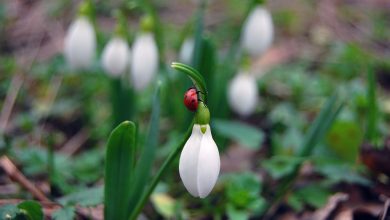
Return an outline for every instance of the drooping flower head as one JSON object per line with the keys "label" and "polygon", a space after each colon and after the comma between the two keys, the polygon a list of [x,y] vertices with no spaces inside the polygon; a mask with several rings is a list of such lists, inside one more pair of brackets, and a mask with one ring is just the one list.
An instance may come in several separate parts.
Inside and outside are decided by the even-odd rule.
{"label": "drooping flower head", "polygon": [[130,51],[127,42],[121,37],[113,37],[105,47],[103,51],[101,60],[104,70],[110,75],[115,77],[119,77],[126,69],[128,65],[130,55]]}
{"label": "drooping flower head", "polygon": [[133,52],[131,60],[131,77],[132,83],[135,89],[139,91],[147,87],[154,78],[158,70],[158,64],[159,60],[158,53],[158,49],[153,35],[151,31],[152,29],[151,25],[147,22],[150,22],[150,18],[145,18],[142,23],[142,33],[139,34],[134,41],[132,50]]}
{"label": "drooping flower head", "polygon": [[258,102],[258,91],[255,77],[249,73],[241,72],[234,77],[231,81],[228,87],[228,102],[233,111],[237,113],[242,116],[247,116],[251,114],[255,111],[256,106]]}
{"label": "drooping flower head", "polygon": [[246,20],[244,24],[242,33],[241,38],[241,45],[244,51],[253,56],[258,56],[264,53],[270,46],[273,40],[274,30],[273,24],[272,22],[272,18],[268,10],[261,5],[257,5],[250,13]]}
{"label": "drooping flower head", "polygon": [[217,181],[220,169],[220,159],[217,145],[213,139],[210,126],[209,127],[210,114],[206,105],[202,102],[200,102],[196,115],[196,122],[193,127],[191,135],[185,144],[180,157],[179,170],[180,176],[186,189],[187,189],[192,196],[201,198],[205,198],[212,190]]}
{"label": "drooping flower head", "polygon": [[64,55],[67,62],[72,69],[78,70],[85,69],[89,68],[92,64],[93,60],[95,56],[96,44],[96,37],[94,29],[92,24],[90,20],[85,11],[89,10],[90,5],[86,2],[80,6],[80,15],[76,20],[72,22],[66,34],[64,41]]}

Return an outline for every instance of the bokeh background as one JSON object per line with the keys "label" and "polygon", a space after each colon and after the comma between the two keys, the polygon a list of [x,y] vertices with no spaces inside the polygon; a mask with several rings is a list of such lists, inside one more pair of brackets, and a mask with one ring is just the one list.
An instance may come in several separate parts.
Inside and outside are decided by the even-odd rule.
{"label": "bokeh background", "polygon": [[[197,35],[199,20],[204,24],[200,34],[208,43],[197,69],[204,75],[209,90],[212,131],[221,155],[221,174],[215,189],[205,200],[195,199],[186,192],[178,173],[178,161],[171,167],[159,184],[143,211],[143,218],[155,219],[379,219],[389,207],[390,141],[389,137],[390,103],[390,2],[386,0],[293,0],[289,1],[275,0],[266,2],[265,7],[271,12],[274,28],[274,38],[271,47],[262,55],[248,58],[241,54],[239,49],[242,25],[253,6],[253,0],[210,0],[199,18],[200,1],[159,0],[139,1],[94,1],[94,23],[97,39],[97,51],[92,66],[85,70],[71,70],[63,55],[64,39],[70,24],[77,16],[79,1],[65,0],[1,0],[0,6],[0,146],[2,157],[0,163],[0,207],[30,199],[40,201],[47,219],[102,219],[105,146],[110,132],[117,123],[112,106],[115,101],[124,112],[133,112],[126,116],[137,123],[140,147],[145,139],[153,105],[152,99],[156,82],[161,81],[161,103],[160,134],[153,171],[157,170],[167,156],[177,144],[190,123],[193,114],[186,109],[183,103],[184,92],[191,86],[191,81],[170,68],[170,62],[180,61],[179,52],[186,38]],[[153,30],[159,49],[159,69],[152,83],[143,91],[135,91],[128,85],[130,97],[114,101],[112,90],[112,80],[102,67],[100,58],[104,47],[114,34],[115,24],[115,12],[118,8],[125,14],[128,34],[126,39],[130,46],[139,32],[141,18],[147,12],[155,13],[158,22]],[[259,97],[254,112],[245,116],[236,113],[229,104],[228,95],[229,83],[243,68],[255,77]],[[307,142],[310,129],[319,113],[333,94],[343,106],[319,139],[308,156],[299,154]],[[284,182],[292,179],[294,183],[275,201]],[[299,171],[291,176],[299,163]]]}

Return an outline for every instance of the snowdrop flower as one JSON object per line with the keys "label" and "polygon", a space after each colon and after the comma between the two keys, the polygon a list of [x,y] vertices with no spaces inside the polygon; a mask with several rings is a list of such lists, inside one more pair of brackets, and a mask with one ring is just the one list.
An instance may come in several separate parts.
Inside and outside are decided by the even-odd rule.
{"label": "snowdrop flower", "polygon": [[185,144],[180,157],[179,168],[179,173],[185,187],[193,197],[205,198],[210,193],[217,181],[220,169],[220,159],[218,149],[216,144],[212,137],[211,130],[209,124],[209,112],[207,107],[201,102],[198,108],[197,117],[206,118],[205,120],[197,120],[197,123],[193,127],[191,135]]}
{"label": "snowdrop flower", "polygon": [[136,37],[132,50],[133,52],[131,60],[131,77],[134,88],[139,91],[143,89],[148,86],[148,84],[152,81],[156,74],[158,69],[158,51],[153,35],[150,33],[142,33]]}
{"label": "snowdrop flower", "polygon": [[64,41],[64,54],[66,59],[68,63],[72,69],[85,69],[91,66],[95,55],[96,42],[96,38],[95,33],[93,26],[87,17],[83,16],[80,16],[71,24],[66,34]]}
{"label": "snowdrop flower", "polygon": [[253,113],[256,107],[258,99],[258,92],[257,88],[256,79],[251,75],[247,73],[240,73],[233,78],[228,87],[228,101],[231,107],[234,111],[242,116],[247,116]]}
{"label": "snowdrop flower", "polygon": [[190,64],[192,61],[193,54],[194,48],[194,39],[192,38],[187,38],[183,43],[180,50],[179,55],[179,60],[184,63],[186,64]]}
{"label": "snowdrop flower", "polygon": [[114,38],[110,40],[108,44],[105,47],[102,54],[102,60],[101,60],[103,67],[108,74],[112,76],[117,77],[121,75],[126,69],[128,66],[129,59],[130,55],[130,51],[127,43],[124,38],[118,37],[114,37]]}
{"label": "snowdrop flower", "polygon": [[272,18],[269,12],[262,6],[258,5],[251,12],[247,18],[244,24],[243,31],[241,38],[241,42],[242,48],[252,56],[256,56],[260,55],[266,51],[270,46],[272,42],[274,29],[273,28]]}

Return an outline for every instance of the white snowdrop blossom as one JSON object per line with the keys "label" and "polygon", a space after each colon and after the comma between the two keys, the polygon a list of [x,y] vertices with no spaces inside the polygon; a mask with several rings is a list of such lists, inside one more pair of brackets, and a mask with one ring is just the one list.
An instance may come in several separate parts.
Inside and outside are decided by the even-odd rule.
{"label": "white snowdrop blossom", "polygon": [[242,48],[252,56],[256,56],[260,55],[266,51],[270,46],[273,40],[274,29],[273,27],[272,18],[268,10],[261,6],[256,6],[251,12],[245,21],[241,38],[241,44]]}
{"label": "white snowdrop blossom", "polygon": [[[212,137],[211,130],[209,125],[203,125],[195,124],[193,127],[192,133],[186,143],[180,156],[179,169],[180,176],[183,182],[185,187],[189,192],[189,193],[195,197],[205,198],[210,193],[217,181],[220,169],[220,159],[217,146]],[[203,134],[201,127],[207,127]]]}
{"label": "white snowdrop blossom", "polygon": [[101,60],[102,64],[103,67],[108,74],[112,76],[117,77],[121,75],[126,69],[128,66],[129,59],[130,55],[130,51],[127,43],[123,38],[119,37],[114,37],[114,38],[110,40],[108,44],[105,47],[103,51]]}
{"label": "white snowdrop blossom", "polygon": [[72,69],[85,69],[90,67],[93,61],[95,55],[96,45],[96,37],[95,32],[93,26],[87,17],[81,16],[76,19],[70,26],[66,34],[64,41],[64,54],[66,59],[68,63]]}
{"label": "white snowdrop blossom", "polygon": [[144,33],[137,36],[134,42],[132,50],[133,52],[131,60],[131,77],[134,88],[138,91],[143,89],[148,86],[155,76],[157,72],[158,68],[158,50],[153,35],[150,33]]}
{"label": "white snowdrop blossom", "polygon": [[193,56],[194,46],[194,39],[192,38],[187,38],[183,43],[180,50],[179,55],[179,60],[184,63],[186,64],[190,64],[192,60]]}
{"label": "white snowdrop blossom", "polygon": [[230,83],[228,87],[228,101],[232,109],[237,113],[242,116],[247,116],[253,113],[256,107],[258,100],[258,93],[256,81],[255,77],[253,75],[246,73],[240,73],[234,77]]}

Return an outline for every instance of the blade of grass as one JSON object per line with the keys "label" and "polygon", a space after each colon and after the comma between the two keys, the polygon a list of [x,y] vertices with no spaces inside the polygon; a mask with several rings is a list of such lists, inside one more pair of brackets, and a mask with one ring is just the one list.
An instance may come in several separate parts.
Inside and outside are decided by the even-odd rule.
{"label": "blade of grass", "polygon": [[122,219],[126,219],[127,210],[129,201],[128,199],[130,195],[130,186],[133,174],[133,160],[135,152],[135,137],[136,127],[134,123],[126,120],[113,130],[108,140],[106,152],[105,178],[104,199],[104,215],[106,220]]}
{"label": "blade of grass", "polygon": [[194,46],[193,55],[192,66],[197,69],[200,69],[203,43],[202,41],[203,37],[204,19],[204,13],[206,6],[206,0],[201,0],[198,4],[200,5],[199,6],[196,18],[196,29],[194,39]]}
{"label": "blade of grass", "polygon": [[366,140],[368,141],[375,146],[379,146],[376,144],[377,134],[377,118],[378,110],[377,112],[378,106],[377,108],[376,93],[376,81],[375,76],[371,68],[367,72],[368,87],[367,88],[367,96],[368,104],[367,102],[368,114],[366,132]]}
{"label": "blade of grass", "polygon": [[142,151],[140,158],[136,166],[135,173],[135,177],[132,183],[130,197],[130,202],[128,208],[128,217],[132,211],[135,207],[139,200],[148,182],[150,175],[152,166],[154,161],[155,153],[156,148],[157,148],[159,132],[160,103],[160,84],[158,84],[154,97],[152,114],[149,126],[149,131],[145,142],[145,146]]}
{"label": "blade of grass", "polygon": [[[310,127],[305,138],[303,147],[300,156],[304,158],[310,156],[312,152],[316,145],[320,142],[327,132],[344,106],[344,102],[337,100],[337,94],[335,94],[329,98],[325,105]],[[266,211],[267,216],[273,209],[288,192],[293,186],[295,181],[298,177],[302,162],[298,163],[291,173],[283,180],[282,184],[278,187],[276,195],[274,197],[273,201],[267,204]]]}
{"label": "blade of grass", "polygon": [[133,116],[135,108],[135,103],[137,103],[133,101],[133,97],[134,93],[132,89],[131,88],[127,88],[122,84],[122,80],[118,78],[119,79],[110,79],[111,81],[111,98],[110,96],[112,107],[112,120],[113,126],[114,128],[122,122],[126,120],[131,120]]}

